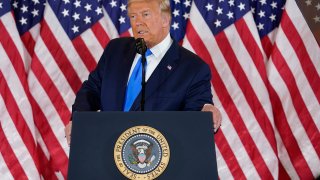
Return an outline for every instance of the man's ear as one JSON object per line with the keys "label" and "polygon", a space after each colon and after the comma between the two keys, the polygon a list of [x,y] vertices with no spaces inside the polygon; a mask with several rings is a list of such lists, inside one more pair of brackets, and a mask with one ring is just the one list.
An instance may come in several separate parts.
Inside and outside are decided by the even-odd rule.
{"label": "man's ear", "polygon": [[162,15],[162,27],[165,28],[170,26],[170,16],[168,14],[164,13]]}

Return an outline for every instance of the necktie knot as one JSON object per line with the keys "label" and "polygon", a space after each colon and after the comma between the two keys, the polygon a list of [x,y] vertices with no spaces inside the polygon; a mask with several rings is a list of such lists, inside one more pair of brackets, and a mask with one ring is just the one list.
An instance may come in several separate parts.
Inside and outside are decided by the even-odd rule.
{"label": "necktie knot", "polygon": [[145,54],[146,57],[150,56],[152,53],[150,49],[147,49],[146,53]]}

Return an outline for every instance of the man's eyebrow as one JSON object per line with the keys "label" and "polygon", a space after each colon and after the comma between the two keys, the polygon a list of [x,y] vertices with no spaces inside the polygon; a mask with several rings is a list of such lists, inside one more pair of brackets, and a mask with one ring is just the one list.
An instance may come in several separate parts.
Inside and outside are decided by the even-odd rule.
{"label": "man's eyebrow", "polygon": [[131,12],[127,13],[130,15],[131,14],[136,14],[148,12],[151,12],[150,9],[145,9],[145,10],[138,12]]}

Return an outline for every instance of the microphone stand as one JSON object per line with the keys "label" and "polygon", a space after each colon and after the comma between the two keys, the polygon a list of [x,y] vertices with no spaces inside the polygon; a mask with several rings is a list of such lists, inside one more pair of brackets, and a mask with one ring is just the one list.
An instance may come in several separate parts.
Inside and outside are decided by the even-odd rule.
{"label": "microphone stand", "polygon": [[135,42],[137,54],[138,53],[142,55],[141,59],[142,67],[142,72],[141,93],[141,101],[140,103],[141,111],[144,111],[145,99],[145,90],[146,82],[145,78],[146,70],[146,59],[145,54],[147,50],[147,47],[145,42],[143,38],[137,38]]}
{"label": "microphone stand", "polygon": [[141,94],[141,103],[140,101],[141,106],[139,107],[141,107],[141,111],[144,111],[145,99],[145,90],[146,82],[145,78],[146,74],[146,61],[145,52],[143,52],[142,55],[141,64],[142,62],[142,78],[141,87],[142,85]]}

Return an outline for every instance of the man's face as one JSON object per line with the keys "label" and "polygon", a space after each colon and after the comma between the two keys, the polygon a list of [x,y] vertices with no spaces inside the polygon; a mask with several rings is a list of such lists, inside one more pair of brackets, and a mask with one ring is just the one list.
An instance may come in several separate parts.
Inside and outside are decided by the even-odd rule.
{"label": "man's face", "polygon": [[149,2],[141,1],[135,1],[130,4],[128,8],[128,13],[130,20],[134,37],[137,38],[144,38],[144,39],[149,49],[161,42],[166,36],[169,31],[169,16],[166,14],[161,12],[159,2],[154,0]]}

